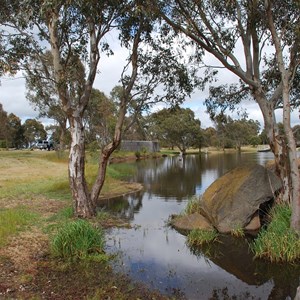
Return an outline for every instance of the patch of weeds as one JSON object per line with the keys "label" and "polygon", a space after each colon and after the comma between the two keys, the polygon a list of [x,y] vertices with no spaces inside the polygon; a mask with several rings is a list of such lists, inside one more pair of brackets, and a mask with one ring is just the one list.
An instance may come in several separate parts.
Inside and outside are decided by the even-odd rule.
{"label": "patch of weeds", "polygon": [[67,260],[82,260],[103,261],[105,257],[103,249],[105,241],[103,232],[100,228],[96,228],[88,222],[84,220],[78,220],[69,222],[62,225],[51,241],[51,252],[54,257],[58,257]]}
{"label": "patch of weeds", "polygon": [[189,215],[190,214],[196,213],[200,213],[200,199],[196,197],[192,197],[194,198],[191,198],[188,202],[186,207],[184,211],[184,213]]}
{"label": "patch of weeds", "polygon": [[6,243],[9,237],[17,233],[17,231],[22,230],[23,230],[25,226],[30,225],[36,222],[38,215],[27,210],[28,209],[22,208],[14,208],[10,209],[0,210],[0,246],[4,246]]}
{"label": "patch of weeds", "polygon": [[288,204],[278,204],[272,209],[270,217],[271,217],[271,221],[266,228],[261,230],[257,237],[254,241],[250,246],[251,250],[255,253],[255,257],[264,258],[268,259],[272,262],[294,262],[300,258],[300,240],[296,232],[290,227],[291,209]]}
{"label": "patch of weeds", "polygon": [[187,242],[188,246],[201,246],[217,240],[218,234],[215,230],[208,230],[194,229],[188,234],[187,238]]}

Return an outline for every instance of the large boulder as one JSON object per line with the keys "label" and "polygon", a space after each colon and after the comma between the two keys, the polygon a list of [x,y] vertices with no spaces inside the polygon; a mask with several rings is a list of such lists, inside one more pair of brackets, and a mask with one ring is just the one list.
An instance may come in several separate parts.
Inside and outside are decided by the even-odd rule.
{"label": "large boulder", "polygon": [[207,221],[205,217],[204,217],[198,213],[192,213],[194,214],[178,216],[174,217],[171,221],[171,225],[176,229],[180,231],[190,231],[194,229],[202,229],[206,230],[213,229],[213,226]]}
{"label": "large boulder", "polygon": [[[274,193],[281,188],[281,181],[273,172],[260,165],[248,165],[238,167],[227,173],[215,181],[205,192],[200,202],[201,214],[206,217],[209,221],[219,232],[226,233],[239,228],[244,228],[254,230],[259,229],[260,223],[257,219],[257,213],[261,204],[269,201],[274,198]],[[255,222],[252,221],[254,217]]]}

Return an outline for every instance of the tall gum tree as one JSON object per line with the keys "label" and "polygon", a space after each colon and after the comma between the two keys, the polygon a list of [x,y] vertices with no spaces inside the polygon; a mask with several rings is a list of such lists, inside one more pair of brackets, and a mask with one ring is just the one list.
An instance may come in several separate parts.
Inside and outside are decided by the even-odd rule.
{"label": "tall gum tree", "polygon": [[[49,46],[53,63],[49,64],[53,69],[53,81],[60,104],[68,119],[70,127],[71,141],[68,166],[70,187],[72,192],[74,211],[76,216],[85,218],[93,216],[96,211],[96,202],[104,182],[109,157],[119,144],[121,139],[123,123],[130,104],[137,112],[160,100],[177,102],[192,91],[192,80],[186,71],[185,64],[177,62],[170,54],[170,49],[165,48],[161,50],[161,45],[155,45],[155,51],[147,51],[147,46],[151,41],[150,35],[152,27],[138,4],[139,1],[98,1],[94,0],[65,2],[61,1],[33,1],[29,0],[5,2],[11,13],[7,17],[9,26],[20,35],[27,37],[32,49],[22,63],[28,66],[30,56],[35,54],[35,59],[39,59],[43,67],[47,68],[41,58]],[[88,189],[85,174],[85,138],[84,115],[89,102],[100,59],[100,53],[104,51],[111,53],[109,47],[105,41],[105,36],[111,29],[117,27],[120,32],[120,42],[129,49],[129,57],[121,77],[122,89],[119,98],[117,120],[112,141],[103,147],[99,161],[98,173],[92,189]],[[85,63],[86,71],[83,85],[73,80],[70,71],[72,59],[77,56]],[[167,96],[151,97],[159,84],[163,84],[163,90]],[[77,72],[73,65],[71,71]]]}
{"label": "tall gum tree", "polygon": [[[300,55],[299,51],[300,43],[300,33],[299,35],[300,25],[292,32],[294,38],[290,52],[290,57],[289,62],[287,65],[284,56],[284,40],[281,38],[285,35],[283,31],[290,25],[286,24],[283,26],[274,21],[274,10],[279,8],[273,6],[273,1],[265,0],[265,6],[267,17],[269,30],[270,30],[276,53],[276,59],[281,78],[282,90],[283,112],[283,123],[287,146],[287,154],[289,175],[291,192],[292,206],[291,226],[296,229],[300,234],[300,177],[297,159],[296,143],[291,124],[291,101],[290,97],[291,83],[293,81],[295,74],[295,69],[300,65]],[[288,12],[290,13],[288,22],[296,20],[299,24],[299,17],[300,7],[298,7],[298,16],[292,11]]]}
{"label": "tall gum tree", "polygon": [[[72,195],[73,196],[74,210],[77,216],[86,218],[95,215],[96,206],[93,196],[89,191],[87,186],[85,174],[85,137],[83,120],[84,112],[88,104],[96,75],[98,65],[100,58],[100,43],[104,36],[110,31],[117,16],[116,1],[112,3],[108,1],[101,2],[89,1],[85,1],[84,3],[76,5],[64,5],[60,4],[47,6],[47,2],[43,12],[48,30],[53,60],[54,74],[57,90],[63,109],[67,115],[70,126],[71,140],[69,159],[69,178]],[[85,83],[83,88],[71,94],[70,89],[72,82],[67,82],[66,77],[65,66],[68,65],[68,58],[72,57],[72,51],[82,51],[81,45],[85,46],[84,50],[89,57],[87,73]],[[61,43],[63,36],[66,40]]]}
{"label": "tall gum tree", "polygon": [[[268,142],[275,156],[276,170],[283,183],[282,199],[292,202],[293,213],[291,226],[300,233],[299,196],[299,172],[295,161],[296,153],[294,145],[294,138],[290,130],[290,110],[296,94],[293,90],[299,65],[299,19],[300,15],[298,1],[268,1],[263,0],[241,1],[204,1],[172,0],[167,3],[163,1],[147,1],[148,9],[155,10],[174,31],[187,37],[197,51],[205,51],[213,55],[219,62],[221,66],[236,75],[240,81],[240,85],[223,86],[223,95],[212,88],[212,94],[206,102],[211,110],[220,107],[223,111],[227,108],[233,108],[245,98],[253,97],[258,104],[263,115]],[[285,125],[285,137],[279,134],[274,111],[279,107],[283,107],[283,118]]]}

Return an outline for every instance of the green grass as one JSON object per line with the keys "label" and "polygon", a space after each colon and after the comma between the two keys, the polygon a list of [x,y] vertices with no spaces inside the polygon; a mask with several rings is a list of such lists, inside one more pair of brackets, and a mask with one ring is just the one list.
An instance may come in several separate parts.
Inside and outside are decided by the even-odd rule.
{"label": "green grass", "polygon": [[131,163],[123,163],[121,164],[113,164],[108,167],[107,171],[107,175],[112,178],[120,180],[123,179],[128,176],[135,174],[136,170],[136,165]]}
{"label": "green grass", "polygon": [[58,257],[67,260],[91,260],[102,261],[106,257],[103,250],[105,241],[104,240],[104,235],[101,229],[95,227],[88,222],[84,220],[75,220],[77,221],[68,222],[62,225],[51,241],[51,252],[54,257]]}
{"label": "green grass", "polygon": [[291,209],[289,205],[285,204],[277,204],[271,212],[271,221],[267,228],[263,229],[258,235],[254,242],[249,246],[255,254],[255,257],[261,258],[265,258],[272,262],[293,262],[300,259],[300,240],[295,231],[290,228]]}
{"label": "green grass", "polygon": [[187,238],[187,242],[188,246],[201,246],[217,240],[218,234],[215,230],[206,230],[194,229],[188,234]]}
{"label": "green grass", "polygon": [[73,211],[73,207],[69,206],[60,210],[55,214],[46,220],[48,220],[50,222],[64,222],[72,218],[74,214]]}
{"label": "green grass", "polygon": [[184,214],[187,214],[200,213],[200,199],[196,197],[194,197],[190,199],[189,200],[186,207],[184,211]]}
{"label": "green grass", "polygon": [[9,238],[10,237],[14,235],[19,231],[24,229],[25,227],[33,224],[37,221],[38,215],[24,208],[14,208],[10,209],[0,210],[0,246],[4,246],[7,242]]}

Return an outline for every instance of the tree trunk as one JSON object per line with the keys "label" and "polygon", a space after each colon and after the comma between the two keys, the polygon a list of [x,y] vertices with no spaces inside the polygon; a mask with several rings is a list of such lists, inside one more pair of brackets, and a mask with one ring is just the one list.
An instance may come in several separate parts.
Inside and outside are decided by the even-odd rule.
{"label": "tree trunk", "polygon": [[67,119],[63,119],[65,120],[59,122],[60,126],[60,130],[59,143],[59,150],[62,151],[65,149],[65,141],[66,131],[66,127]]}
{"label": "tree trunk", "polygon": [[289,90],[288,85],[285,85],[283,89],[283,101],[284,105],[283,114],[283,121],[284,129],[287,141],[287,151],[289,166],[288,170],[289,174],[291,194],[290,197],[292,209],[291,223],[291,227],[297,231],[300,235],[300,176],[298,166],[297,157],[296,144],[294,136],[292,131],[290,119],[290,105]]}
{"label": "tree trunk", "polygon": [[275,158],[275,172],[281,179],[283,185],[282,194],[282,200],[288,202],[289,200],[289,196],[291,191],[289,178],[288,165],[287,149],[286,142],[283,136],[280,136],[276,121],[276,118],[274,112],[274,108],[272,107],[272,103],[268,102],[263,96],[259,95],[254,95],[257,101],[263,114],[264,121],[266,134],[268,139],[268,142],[273,153]]}
{"label": "tree trunk", "polygon": [[85,148],[84,131],[84,127],[80,116],[71,116],[69,118],[71,135],[72,139],[70,150],[69,159],[69,175],[70,187],[72,192],[74,212],[77,217],[88,218],[94,216],[96,212],[95,206],[91,199],[85,178]]}
{"label": "tree trunk", "polygon": [[127,110],[127,102],[128,100],[125,94],[121,99],[117,122],[115,126],[113,141],[104,147],[102,151],[101,151],[98,170],[97,177],[92,189],[91,196],[92,201],[95,206],[96,202],[99,196],[105,180],[106,171],[110,156],[117,148],[120,144],[121,140],[121,135],[124,121]]}

